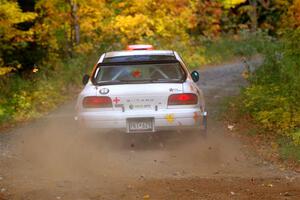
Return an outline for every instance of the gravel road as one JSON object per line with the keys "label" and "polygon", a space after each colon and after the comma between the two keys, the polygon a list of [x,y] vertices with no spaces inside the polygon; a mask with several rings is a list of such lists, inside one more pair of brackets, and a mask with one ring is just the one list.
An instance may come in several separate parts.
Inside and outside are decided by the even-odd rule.
{"label": "gravel road", "polygon": [[248,149],[246,145],[230,134],[226,125],[218,119],[218,113],[224,98],[238,94],[240,87],[246,84],[241,75],[243,68],[242,63],[237,63],[218,66],[214,66],[200,70],[201,76],[199,85],[204,91],[207,103],[209,116],[209,127],[207,139],[199,137],[194,133],[179,132],[150,135],[139,134],[133,137],[125,134],[110,133],[88,134],[78,134],[74,119],[74,102],[63,105],[59,109],[43,118],[11,130],[0,133],[0,199],[41,200],[89,200],[148,199],[161,200],[176,199],[180,200],[209,199],[300,199],[300,177],[296,173],[280,170],[275,166],[263,160]]}

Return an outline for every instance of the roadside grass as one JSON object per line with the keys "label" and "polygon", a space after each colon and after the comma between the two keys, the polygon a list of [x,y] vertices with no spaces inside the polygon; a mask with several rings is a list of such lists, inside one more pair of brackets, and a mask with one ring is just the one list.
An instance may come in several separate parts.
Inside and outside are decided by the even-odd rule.
{"label": "roadside grass", "polygon": [[[238,104],[234,103],[238,100],[238,96],[227,96],[222,98],[217,111],[216,115],[219,120],[224,119],[231,122],[232,123],[236,123],[241,115],[242,114],[235,109],[239,109],[235,106]],[[230,115],[227,114],[230,113]]]}
{"label": "roadside grass", "polygon": [[243,142],[251,147],[250,150],[255,152],[259,155],[264,159],[274,163],[274,162],[279,164],[279,166],[285,166],[285,168],[292,168],[297,169],[300,165],[300,146],[294,144],[292,139],[283,135],[276,135],[273,131],[269,131],[262,128],[260,124],[256,121],[248,114],[243,110],[243,104],[241,100],[241,96],[236,96],[232,97],[225,97],[221,103],[220,110],[218,115],[219,119],[223,120],[226,126],[229,125],[234,125],[234,135],[239,137]]}
{"label": "roadside grass", "polygon": [[225,36],[215,41],[206,41],[204,44],[205,50],[204,55],[207,59],[207,64],[220,64],[226,61],[235,60],[233,59],[244,57],[249,58],[259,53],[261,46],[261,42],[265,36],[263,33],[257,33],[256,37],[250,33],[246,32],[242,32],[238,35],[233,36]]}
{"label": "roadside grass", "polygon": [[290,160],[299,164],[300,164],[300,146],[295,146],[295,145],[291,139],[284,137],[280,137],[277,142],[278,142],[279,146],[279,151],[280,157],[286,160]]}
{"label": "roadside grass", "polygon": [[226,113],[231,113],[229,121],[232,123],[236,123],[240,126],[244,126],[240,134],[251,137],[255,140],[262,140],[262,145],[255,148],[261,148],[263,147],[267,149],[266,144],[269,144],[270,148],[277,145],[279,148],[275,148],[277,153],[282,160],[296,163],[300,165],[299,159],[300,155],[300,106],[299,101],[300,93],[299,64],[300,62],[299,51],[300,53],[299,44],[300,28],[286,33],[279,39],[272,38],[263,34],[255,39],[245,39],[250,42],[245,44],[241,49],[232,44],[228,44],[228,48],[232,45],[232,50],[235,55],[248,56],[251,51],[260,54],[264,59],[263,64],[256,70],[251,72],[248,76],[249,85],[241,90],[240,96],[232,99],[227,104],[227,108]]}
{"label": "roadside grass", "polygon": [[79,91],[81,84],[81,78],[89,65],[92,69],[91,61],[96,59],[90,59],[91,56],[77,56],[73,58],[64,60],[52,58],[36,67],[35,71],[28,72],[22,75],[16,73],[1,77],[0,84],[0,90],[1,94],[0,99],[0,128],[15,126],[16,123],[25,122],[32,119],[38,118],[53,110],[59,105],[75,96]]}

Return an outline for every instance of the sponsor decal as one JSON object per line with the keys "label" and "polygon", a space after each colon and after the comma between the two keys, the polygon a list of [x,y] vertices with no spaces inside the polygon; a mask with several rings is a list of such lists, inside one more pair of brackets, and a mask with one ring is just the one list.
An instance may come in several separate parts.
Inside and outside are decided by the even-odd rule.
{"label": "sponsor decal", "polygon": [[135,109],[133,108],[137,109],[150,108],[151,108],[151,105],[139,105],[141,104],[137,105],[134,105],[130,104],[129,107],[131,109]]}
{"label": "sponsor decal", "polygon": [[170,88],[169,91],[172,92],[181,92],[182,90],[175,88]]}
{"label": "sponsor decal", "polygon": [[169,123],[173,123],[174,121],[174,114],[167,114],[165,117],[165,118],[168,122]]}
{"label": "sponsor decal", "polygon": [[116,96],[113,100],[114,103],[117,104],[121,101],[121,99],[117,97]]}
{"label": "sponsor decal", "polygon": [[107,88],[102,88],[99,90],[100,94],[108,94],[109,93],[109,89]]}
{"label": "sponsor decal", "polygon": [[143,99],[139,98],[141,99],[127,99],[126,102],[129,103],[133,103],[148,102],[154,102],[154,99],[147,99],[149,98],[145,99],[147,98]]}

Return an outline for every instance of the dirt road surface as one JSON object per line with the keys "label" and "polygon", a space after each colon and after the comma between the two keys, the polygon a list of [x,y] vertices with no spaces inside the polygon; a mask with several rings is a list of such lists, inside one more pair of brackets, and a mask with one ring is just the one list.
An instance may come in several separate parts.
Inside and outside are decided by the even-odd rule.
{"label": "dirt road surface", "polygon": [[179,132],[170,134],[158,134],[153,136],[141,134],[133,137],[125,134],[104,133],[94,134],[78,134],[74,119],[74,102],[67,104],[44,118],[5,132],[0,133],[0,199],[41,200],[118,200],[145,199],[164,200],[221,199],[300,199],[300,178],[296,173],[289,171],[282,171],[275,166],[263,160],[247,149],[246,145],[229,134],[229,129],[217,118],[223,98],[237,94],[241,86],[246,84],[241,75],[243,68],[241,63],[237,63],[208,68],[201,70],[201,80],[199,84],[204,91],[208,107],[209,117],[209,127],[207,140],[199,137],[194,133]]}

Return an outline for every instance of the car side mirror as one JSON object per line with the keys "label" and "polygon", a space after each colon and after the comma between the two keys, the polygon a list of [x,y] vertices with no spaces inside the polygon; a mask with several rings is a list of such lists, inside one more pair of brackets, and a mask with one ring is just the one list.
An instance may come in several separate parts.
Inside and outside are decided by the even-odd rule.
{"label": "car side mirror", "polygon": [[199,72],[195,71],[194,70],[191,74],[191,76],[194,82],[198,82],[199,80],[200,75]]}
{"label": "car side mirror", "polygon": [[90,78],[90,76],[86,74],[85,74],[82,79],[83,86],[84,84],[85,86],[88,82]]}

